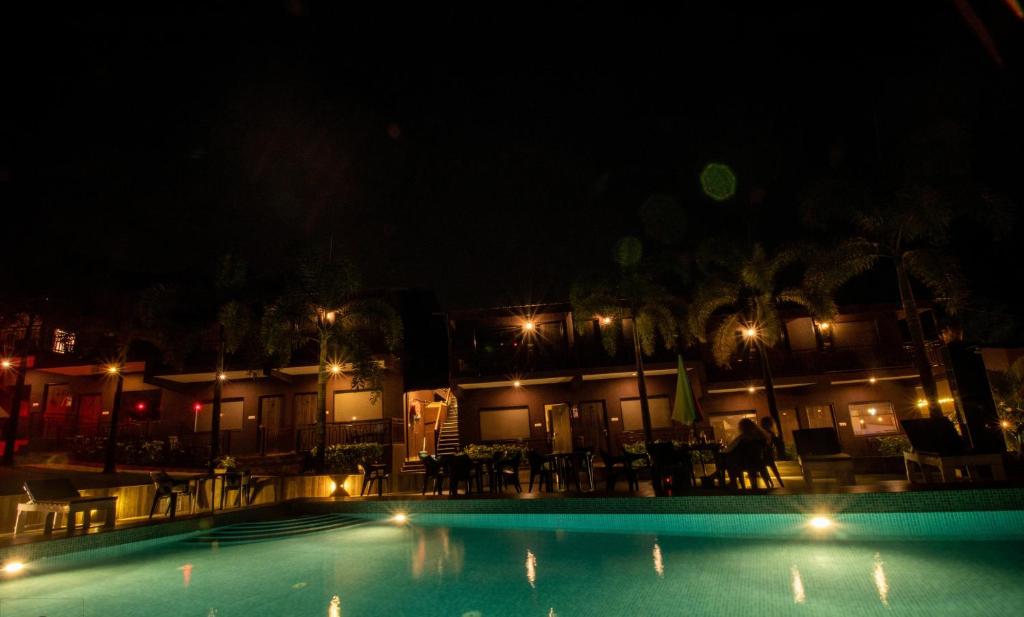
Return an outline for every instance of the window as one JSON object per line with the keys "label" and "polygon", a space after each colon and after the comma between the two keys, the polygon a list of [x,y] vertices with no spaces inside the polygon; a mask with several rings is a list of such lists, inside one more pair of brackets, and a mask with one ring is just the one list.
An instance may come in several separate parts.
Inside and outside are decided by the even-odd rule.
{"label": "window", "polygon": [[334,393],[334,422],[346,422],[379,419],[383,418],[381,391],[365,390],[363,391],[342,391]]}
{"label": "window", "polygon": [[888,402],[869,402],[865,403],[850,404],[849,408],[852,428],[855,435],[875,435],[899,432],[898,426],[892,404]]}
{"label": "window", "polygon": [[789,341],[790,348],[795,351],[812,350],[817,348],[817,340],[812,319],[807,317],[792,320],[786,323],[786,329]]}
{"label": "window", "polygon": [[804,406],[805,428],[835,428],[832,406],[827,403]]}
{"label": "window", "polygon": [[[220,431],[241,430],[244,407],[244,402],[241,398],[231,400],[223,400],[221,404],[221,408]],[[208,432],[212,430],[211,424],[212,418],[212,402],[204,402],[196,415],[195,432]]]}
{"label": "window", "polygon": [[72,353],[74,351],[75,343],[75,333],[66,331],[61,329],[54,329],[52,352],[62,354]]}
{"label": "window", "polygon": [[[671,406],[667,396],[648,397],[648,402],[652,429],[671,427]],[[643,431],[643,426],[640,403],[640,399],[621,399],[623,430],[628,431]]]}
{"label": "window", "polygon": [[293,406],[295,426],[308,426],[316,423],[316,417],[317,393],[303,393],[294,395]]}
{"label": "window", "polygon": [[756,421],[756,413],[752,411],[744,411],[727,414],[712,415],[710,418],[710,423],[714,431],[714,435],[715,439],[728,443],[738,436],[738,424],[743,418],[748,418]]}
{"label": "window", "polygon": [[528,407],[518,407],[516,408],[481,409],[479,414],[480,418],[481,441],[512,440],[528,439],[530,435],[530,420]]}
{"label": "window", "polygon": [[831,328],[833,340],[835,347],[865,347],[876,346],[878,342],[876,323],[872,320],[864,320],[866,321],[842,322],[833,323]]}

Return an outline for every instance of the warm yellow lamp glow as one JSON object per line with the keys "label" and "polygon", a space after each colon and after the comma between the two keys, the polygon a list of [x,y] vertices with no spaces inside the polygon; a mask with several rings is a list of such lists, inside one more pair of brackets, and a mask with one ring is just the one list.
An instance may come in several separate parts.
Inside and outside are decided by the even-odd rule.
{"label": "warm yellow lamp glow", "polygon": [[330,373],[334,375],[341,373],[342,369],[342,367],[338,364],[330,364],[329,369]]}
{"label": "warm yellow lamp glow", "polygon": [[600,319],[601,324],[604,325],[609,325],[612,321],[611,317],[605,316]]}
{"label": "warm yellow lamp glow", "polygon": [[1010,422],[1006,420],[1002,420],[1000,424],[1002,428],[1006,429],[1010,428]]}
{"label": "warm yellow lamp glow", "polygon": [[0,360],[0,368],[7,369],[11,368],[12,364],[11,360],[7,359],[2,359],[4,360]]}
{"label": "warm yellow lamp glow", "polygon": [[406,514],[400,512],[395,514],[391,517],[391,521],[397,524],[402,524],[407,522],[408,518]]}
{"label": "warm yellow lamp glow", "polygon": [[227,379],[227,375],[224,373],[222,372],[217,375],[218,380],[222,381],[226,381]]}
{"label": "warm yellow lamp glow", "polygon": [[828,331],[830,328],[830,323],[828,322],[819,322],[818,325],[820,331]]}
{"label": "warm yellow lamp glow", "polygon": [[871,407],[867,409],[868,414],[872,416],[876,416],[877,414],[877,408]]}
{"label": "warm yellow lamp glow", "polygon": [[514,380],[512,384],[514,386],[512,387],[518,388],[521,386],[521,382],[518,380]]}
{"label": "warm yellow lamp glow", "polygon": [[524,322],[522,327],[525,332],[533,332],[535,329],[535,324],[532,320],[528,320]]}
{"label": "warm yellow lamp glow", "polygon": [[873,376],[869,378],[869,383],[873,385],[877,383],[877,378]]}
{"label": "warm yellow lamp glow", "polygon": [[811,518],[808,524],[811,527],[818,530],[823,530],[829,528],[833,525],[833,521],[829,517],[825,516],[817,516],[812,518]]}
{"label": "warm yellow lamp glow", "polygon": [[3,567],[3,571],[6,573],[11,574],[17,573],[23,570],[25,566],[24,562],[16,561],[11,561],[6,563]]}
{"label": "warm yellow lamp glow", "polygon": [[747,390],[748,392],[748,393],[752,394],[755,393],[756,388],[753,386],[749,386]]}
{"label": "warm yellow lamp glow", "polygon": [[749,327],[743,330],[743,336],[748,339],[753,338],[757,336],[757,329],[753,327]]}
{"label": "warm yellow lamp glow", "polygon": [[116,365],[111,365],[107,367],[106,371],[110,374],[116,374],[120,372],[120,367]]}

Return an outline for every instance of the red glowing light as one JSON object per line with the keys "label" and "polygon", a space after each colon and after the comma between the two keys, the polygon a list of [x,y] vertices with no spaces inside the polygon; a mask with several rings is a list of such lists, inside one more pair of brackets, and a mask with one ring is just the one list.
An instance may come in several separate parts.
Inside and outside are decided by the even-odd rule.
{"label": "red glowing light", "polygon": [[200,412],[202,408],[202,404],[197,402],[197,403],[194,404],[193,408],[196,413]]}
{"label": "red glowing light", "polygon": [[145,408],[145,403],[143,402],[138,402],[136,405],[136,409],[140,411],[144,410]]}

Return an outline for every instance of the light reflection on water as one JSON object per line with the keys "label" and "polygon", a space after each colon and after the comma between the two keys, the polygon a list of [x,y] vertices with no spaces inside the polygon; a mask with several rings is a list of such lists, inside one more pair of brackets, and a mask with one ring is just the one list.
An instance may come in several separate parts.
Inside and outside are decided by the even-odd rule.
{"label": "light reflection on water", "polygon": [[222,546],[217,550],[176,542],[62,570],[31,563],[30,575],[0,585],[1,614],[62,617],[51,610],[27,608],[31,598],[84,599],[88,615],[125,615],[125,606],[147,606],[147,616],[196,615],[245,615],[252,617],[321,615],[354,617],[384,615],[495,617],[502,615],[564,617],[614,615],[675,615],[683,605],[700,615],[787,614],[798,606],[809,614],[840,617],[927,615],[934,617],[969,614],[983,604],[992,610],[1024,605],[1024,542],[902,542],[766,541],[731,538],[692,538],[661,532],[656,535],[430,527],[374,525],[248,545]]}
{"label": "light reflection on water", "polygon": [[880,553],[876,553],[874,562],[873,579],[882,605],[888,607],[889,586],[884,568],[884,563],[881,559]]}

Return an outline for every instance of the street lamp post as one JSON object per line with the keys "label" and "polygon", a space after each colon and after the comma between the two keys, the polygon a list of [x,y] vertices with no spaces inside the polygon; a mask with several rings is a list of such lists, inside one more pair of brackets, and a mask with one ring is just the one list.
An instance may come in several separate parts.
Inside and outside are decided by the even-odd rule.
{"label": "street lamp post", "polygon": [[779,411],[774,388],[774,383],[767,354],[764,345],[759,339],[759,333],[756,327],[750,326],[743,331],[743,335],[757,350],[763,375],[764,385],[770,415],[777,429],[773,439],[779,458],[785,458],[785,446],[782,436],[782,430]]}

